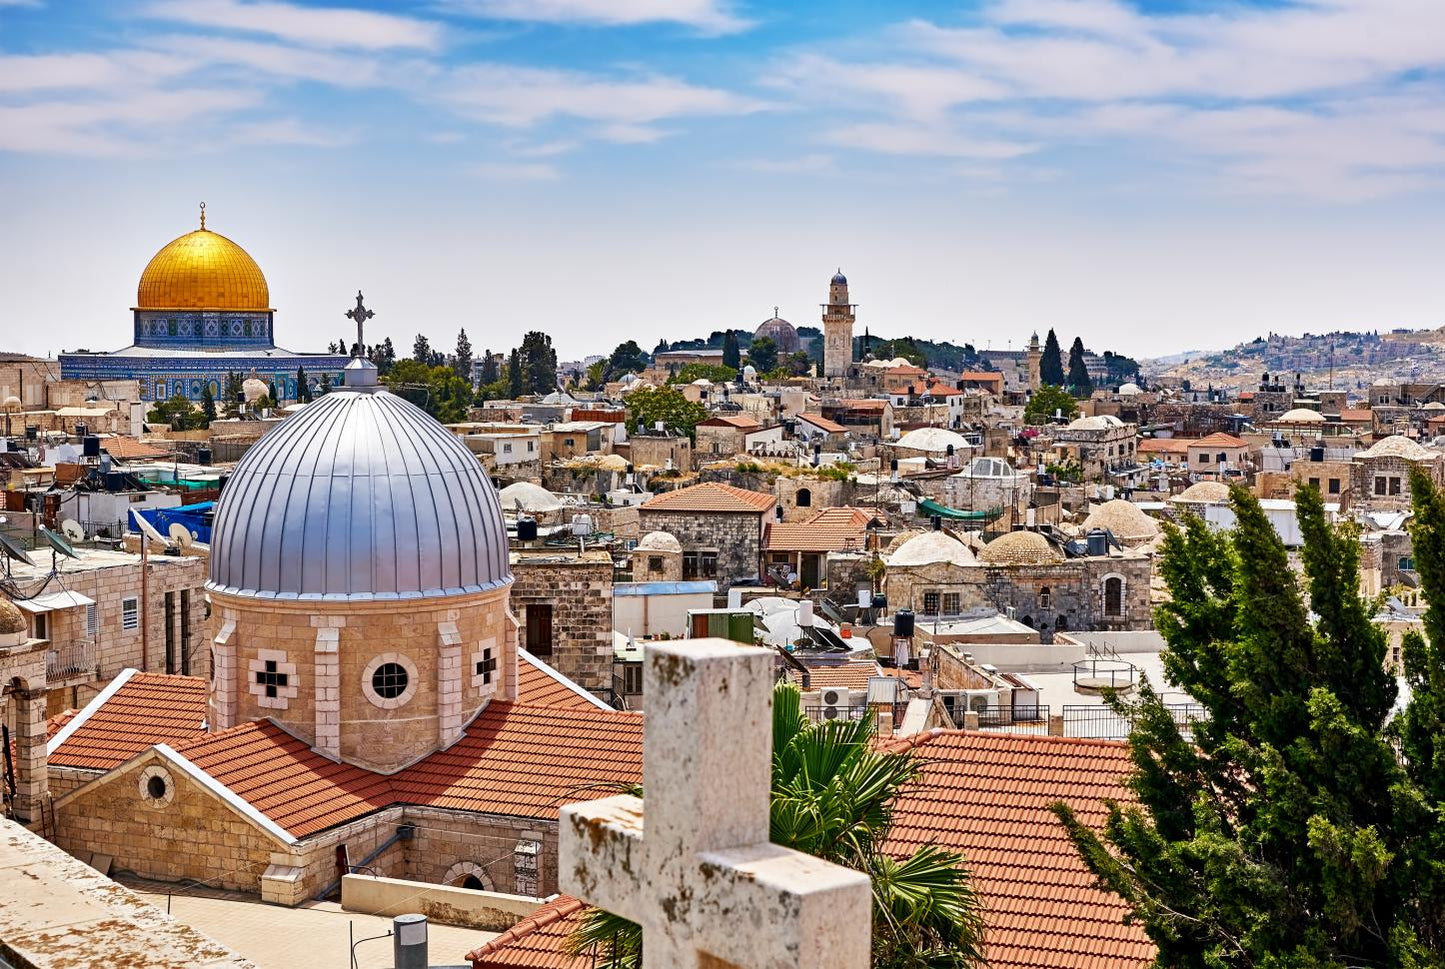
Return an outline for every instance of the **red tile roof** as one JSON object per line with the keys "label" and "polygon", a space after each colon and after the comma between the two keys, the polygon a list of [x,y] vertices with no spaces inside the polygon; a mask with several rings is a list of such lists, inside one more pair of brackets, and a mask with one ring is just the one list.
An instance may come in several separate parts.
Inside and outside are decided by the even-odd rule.
{"label": "red tile roof", "polygon": [[129,677],[102,704],[94,701],[69,722],[80,722],[49,757],[50,765],[95,770],[110,770],[156,743],[175,745],[203,734],[207,708],[207,684],[203,678],[131,671]]}
{"label": "red tile roof", "polygon": [[775,496],[714,482],[705,482],[695,485],[657,495],[640,506],[640,511],[678,511],[744,513],[760,513],[769,511],[776,503]]}
{"label": "red tile roof", "polygon": [[590,957],[564,955],[562,950],[566,939],[579,925],[587,906],[579,900],[562,894],[517,923],[511,928],[466,955],[474,969],[592,969],[593,961]]}
{"label": "red tile roof", "polygon": [[172,452],[161,449],[127,436],[117,435],[100,439],[100,448],[114,458],[125,460],[130,459],[141,460],[172,457]]}
{"label": "red tile roof", "polygon": [[1192,442],[1193,446],[1206,447],[1246,447],[1248,443],[1237,437],[1221,432],[1217,432]]}
{"label": "red tile roof", "polygon": [[1144,439],[1138,442],[1135,453],[1146,454],[1152,453],[1167,454],[1185,454],[1189,446],[1198,443],[1196,439],[1166,438],[1160,439]]}
{"label": "red tile roof", "polygon": [[559,805],[586,798],[589,785],[641,781],[642,715],[602,710],[570,710],[494,701],[470,724],[461,740],[396,774],[382,775],[326,759],[270,720],[247,723],[177,745],[175,750],[296,838],[313,834],[395,804],[414,804],[526,818],[556,819]]}
{"label": "red tile roof", "polygon": [[846,433],[848,429],[842,425],[815,414],[802,413],[798,415],[798,420],[803,421],[827,433]]}
{"label": "red tile roof", "polygon": [[964,853],[985,907],[987,957],[991,969],[1043,969],[1047,967],[1143,968],[1151,963],[1155,952],[1140,926],[1123,924],[1127,910],[1117,897],[1098,889],[1049,806],[1058,800],[1070,804],[1083,822],[1099,829],[1105,819],[1104,798],[1130,803],[1135,799],[1120,780],[1132,771],[1127,744],[1113,741],[936,730],[889,746],[895,750],[913,749],[926,762],[921,781],[895,801],[894,826],[887,850],[902,857],[929,843]]}
{"label": "red tile roof", "polygon": [[[808,667],[809,690],[837,688],[861,691],[867,691],[869,677],[879,675],[876,663],[870,662],[850,662],[836,665]],[[802,673],[789,669],[789,677],[801,687]]]}
{"label": "red tile roof", "polygon": [[761,424],[752,418],[744,415],[739,416],[717,415],[701,422],[696,426],[713,427],[720,427],[725,426],[745,430],[754,430],[760,428]]}
{"label": "red tile roof", "polygon": [[1341,422],[1358,421],[1362,421],[1367,422],[1372,421],[1373,417],[1372,411],[1368,409],[1342,409],[1339,414]]}
{"label": "red tile roof", "polygon": [[599,704],[589,700],[578,691],[586,692],[539,659],[519,650],[518,661],[518,702],[557,708],[593,710],[599,708]]}
{"label": "red tile roof", "polygon": [[770,551],[792,551],[815,552],[842,551],[846,549],[863,550],[866,537],[866,526],[874,517],[859,509],[848,507],[824,509],[804,522],[769,523],[765,546]]}

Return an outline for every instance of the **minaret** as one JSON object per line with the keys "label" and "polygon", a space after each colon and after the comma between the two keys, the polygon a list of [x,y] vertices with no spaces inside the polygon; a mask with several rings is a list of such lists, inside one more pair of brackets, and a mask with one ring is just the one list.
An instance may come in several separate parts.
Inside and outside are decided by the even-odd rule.
{"label": "minaret", "polygon": [[823,306],[822,318],[824,333],[824,376],[829,378],[846,376],[853,361],[853,328],[856,317],[856,305],[849,302],[847,278],[839,270],[831,279],[829,290],[829,302]]}
{"label": "minaret", "polygon": [[1027,358],[1029,387],[1030,391],[1037,391],[1041,385],[1041,362],[1042,352],[1036,330],[1032,335],[1027,350]]}

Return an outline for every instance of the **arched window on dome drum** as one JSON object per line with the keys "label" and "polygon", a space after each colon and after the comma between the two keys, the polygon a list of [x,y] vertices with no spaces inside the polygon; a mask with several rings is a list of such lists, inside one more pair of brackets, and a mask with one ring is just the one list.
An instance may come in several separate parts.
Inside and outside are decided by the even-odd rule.
{"label": "arched window on dome drum", "polygon": [[406,690],[408,683],[408,675],[406,669],[398,663],[384,663],[372,674],[372,687],[378,696],[388,700],[397,698]]}

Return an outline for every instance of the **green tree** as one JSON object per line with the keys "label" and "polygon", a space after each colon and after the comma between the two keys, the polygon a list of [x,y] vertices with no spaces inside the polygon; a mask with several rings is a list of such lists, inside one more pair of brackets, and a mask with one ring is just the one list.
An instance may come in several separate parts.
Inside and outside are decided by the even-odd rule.
{"label": "green tree", "polygon": [[225,414],[229,417],[234,417],[238,415],[243,399],[243,380],[240,374],[235,372],[228,372],[223,383],[222,398]]}
{"label": "green tree", "polygon": [[1026,424],[1045,424],[1054,421],[1056,410],[1064,420],[1072,420],[1078,413],[1077,403],[1071,395],[1058,386],[1046,384],[1036,390],[1025,406],[1024,419]]}
{"label": "green tree", "polygon": [[[872,965],[881,969],[961,969],[982,964],[983,922],[962,856],[928,845],[906,858],[896,858],[884,850],[892,822],[891,804],[904,788],[918,779],[923,764],[913,754],[880,751],[874,744],[874,720],[811,722],[801,713],[799,690],[789,683],[774,688],[770,841],[867,874],[873,886]],[[644,941],[639,925],[593,908],[568,942],[570,952],[599,955],[598,969],[633,969],[640,965]]]}
{"label": "green tree", "polygon": [[369,359],[377,367],[379,375],[385,375],[396,362],[396,352],[389,336],[382,343],[373,347],[369,355]]}
{"label": "green tree", "polygon": [[776,368],[778,359],[778,351],[776,342],[768,337],[761,337],[753,341],[748,351],[748,363],[754,367],[759,374],[769,373]]}
{"label": "green tree", "polygon": [[687,384],[702,378],[715,383],[727,383],[736,379],[737,371],[726,366],[700,363],[692,363],[683,367],[669,377],[668,384]]}
{"label": "green tree", "polygon": [[209,427],[211,422],[218,418],[216,403],[208,381],[202,388],[201,407],[203,420],[202,427]]}
{"label": "green tree", "polygon": [[[1158,948],[1156,966],[1188,969],[1415,967],[1442,966],[1441,802],[1425,796],[1395,755],[1386,726],[1397,688],[1384,668],[1385,636],[1359,592],[1359,547],[1353,526],[1331,527],[1318,488],[1302,487],[1297,496],[1305,589],[1278,534],[1255,497],[1236,486],[1231,499],[1237,523],[1232,533],[1216,534],[1196,517],[1165,533],[1161,570],[1172,596],[1155,617],[1168,648],[1163,658],[1166,679],[1205,707],[1187,739],[1157,693],[1146,683],[1134,702],[1115,702],[1134,722],[1129,739],[1135,771],[1127,781],[1139,805],[1110,804],[1102,835],[1082,823],[1066,805],[1054,806],[1085,862],[1107,889],[1119,895]],[[1417,532],[1416,555],[1422,553],[1440,556],[1439,535],[1428,525]]]}
{"label": "green tree", "polygon": [[606,362],[606,380],[615,380],[628,373],[640,372],[648,366],[649,360],[648,355],[638,345],[635,340],[629,340],[616,347]]}
{"label": "green tree", "polygon": [[1055,332],[1051,327],[1047,334],[1040,361],[1040,383],[1061,387],[1065,385],[1065,375],[1061,348]]}
{"label": "green tree", "polygon": [[728,331],[724,338],[723,346],[722,365],[731,368],[735,371],[741,368],[741,354],[737,337],[732,331]]}
{"label": "green tree", "polygon": [[426,365],[430,365],[431,358],[433,353],[429,341],[425,335],[418,333],[414,341],[412,359],[416,362]]}
{"label": "green tree", "polygon": [[557,356],[550,337],[541,331],[530,331],[524,335],[520,352],[520,356],[525,392],[541,395],[549,394],[557,389]]}
{"label": "green tree", "polygon": [[1085,351],[1081,338],[1076,337],[1069,354],[1068,385],[1072,393],[1079,398],[1087,398],[1093,393],[1093,387],[1084,358]]}
{"label": "green tree", "polygon": [[458,333],[455,351],[451,361],[452,368],[456,375],[470,383],[472,382],[473,356],[472,346],[463,326]]}
{"label": "green tree", "polygon": [[807,376],[811,371],[813,360],[806,351],[795,351],[780,362],[779,368],[789,376]]}
{"label": "green tree", "polygon": [[502,377],[497,357],[487,348],[483,354],[479,377],[479,383],[485,385],[494,383]]}
{"label": "green tree", "polygon": [[309,403],[312,399],[312,394],[306,372],[302,366],[298,366],[296,378],[297,392],[297,401],[303,403]]}
{"label": "green tree", "polygon": [[178,392],[167,400],[156,402],[145,418],[148,423],[166,424],[176,431],[186,431],[206,426],[204,414],[186,397]]}
{"label": "green tree", "polygon": [[627,421],[628,433],[635,433],[639,427],[652,428],[660,421],[667,427],[687,434],[690,438],[694,437],[696,424],[708,418],[708,412],[702,404],[688,400],[681,391],[673,387],[666,386],[657,388],[645,387],[630,392],[626,399],[628,416]]}
{"label": "green tree", "polygon": [[508,359],[507,370],[508,392],[509,397],[514,400],[521,397],[525,391],[525,377],[522,364],[521,351],[517,348],[513,348]]}
{"label": "green tree", "polygon": [[386,383],[396,393],[412,402],[443,423],[455,423],[465,420],[472,401],[471,383],[462,379],[448,366],[429,366],[413,360],[402,360],[397,362],[386,378]]}

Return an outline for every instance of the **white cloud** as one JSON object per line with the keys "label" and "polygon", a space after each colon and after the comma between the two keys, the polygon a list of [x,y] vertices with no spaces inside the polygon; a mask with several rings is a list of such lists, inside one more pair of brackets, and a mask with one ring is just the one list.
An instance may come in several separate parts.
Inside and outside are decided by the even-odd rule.
{"label": "white cloud", "polygon": [[778,174],[801,174],[821,172],[831,170],[834,166],[834,160],[831,155],[820,153],[812,153],[789,158],[746,159],[737,163],[737,167],[753,171]]}
{"label": "white cloud", "polygon": [[310,47],[325,48],[351,48],[377,50],[402,48],[433,49],[440,46],[443,31],[438,23],[403,16],[349,8],[332,7],[320,8],[282,2],[243,2],[239,0],[157,0],[143,10],[153,18],[205,27],[263,34]]}
{"label": "white cloud", "polygon": [[557,178],[559,173],[555,167],[547,163],[533,162],[492,162],[479,164],[471,168],[474,174],[487,179],[513,181],[543,181]]}
{"label": "white cloud", "polygon": [[438,90],[440,98],[457,112],[476,120],[508,126],[527,126],[555,118],[572,118],[602,123],[603,134],[636,134],[639,127],[669,118],[747,114],[764,109],[766,104],[720,89],[696,86],[672,77],[656,75],[616,78],[588,73],[488,63],[456,68]]}
{"label": "white cloud", "polygon": [[511,21],[610,27],[657,23],[675,23],[691,27],[708,34],[726,34],[746,30],[752,23],[732,13],[732,4],[718,0],[452,0],[445,8],[485,18]]}
{"label": "white cloud", "polygon": [[959,27],[915,19],[853,44],[850,57],[806,51],[776,65],[775,83],[805,102],[848,111],[855,120],[820,132],[825,142],[883,153],[935,157],[1004,158],[1050,149],[1102,144],[1137,152],[1132,164],[1161,158],[1192,178],[1204,171],[1213,190],[1292,194],[1349,201],[1433,184],[1445,174],[1440,70],[1445,67],[1445,5],[1434,0],[1316,0],[1283,6],[1223,6],[1204,13],[1148,14],[1118,0],[994,0],[977,11],[973,25]]}
{"label": "white cloud", "polygon": [[169,34],[146,39],[147,46],[196,62],[242,67],[274,80],[302,80],[319,82],[338,87],[360,87],[379,83],[380,71],[378,61],[354,54],[313,50],[278,43],[207,36]]}
{"label": "white cloud", "polygon": [[70,155],[136,157],[154,153],[166,146],[173,151],[175,136],[186,133],[189,123],[255,106],[261,98],[256,91],[199,89],[164,92],[151,90],[123,93],[114,97],[95,96],[69,101],[44,100],[17,106],[0,106],[0,150]]}
{"label": "white cloud", "polygon": [[240,144],[283,145],[325,148],[338,147],[353,143],[355,139],[352,134],[325,129],[297,118],[284,118],[271,121],[241,123],[229,126],[230,140]]}

